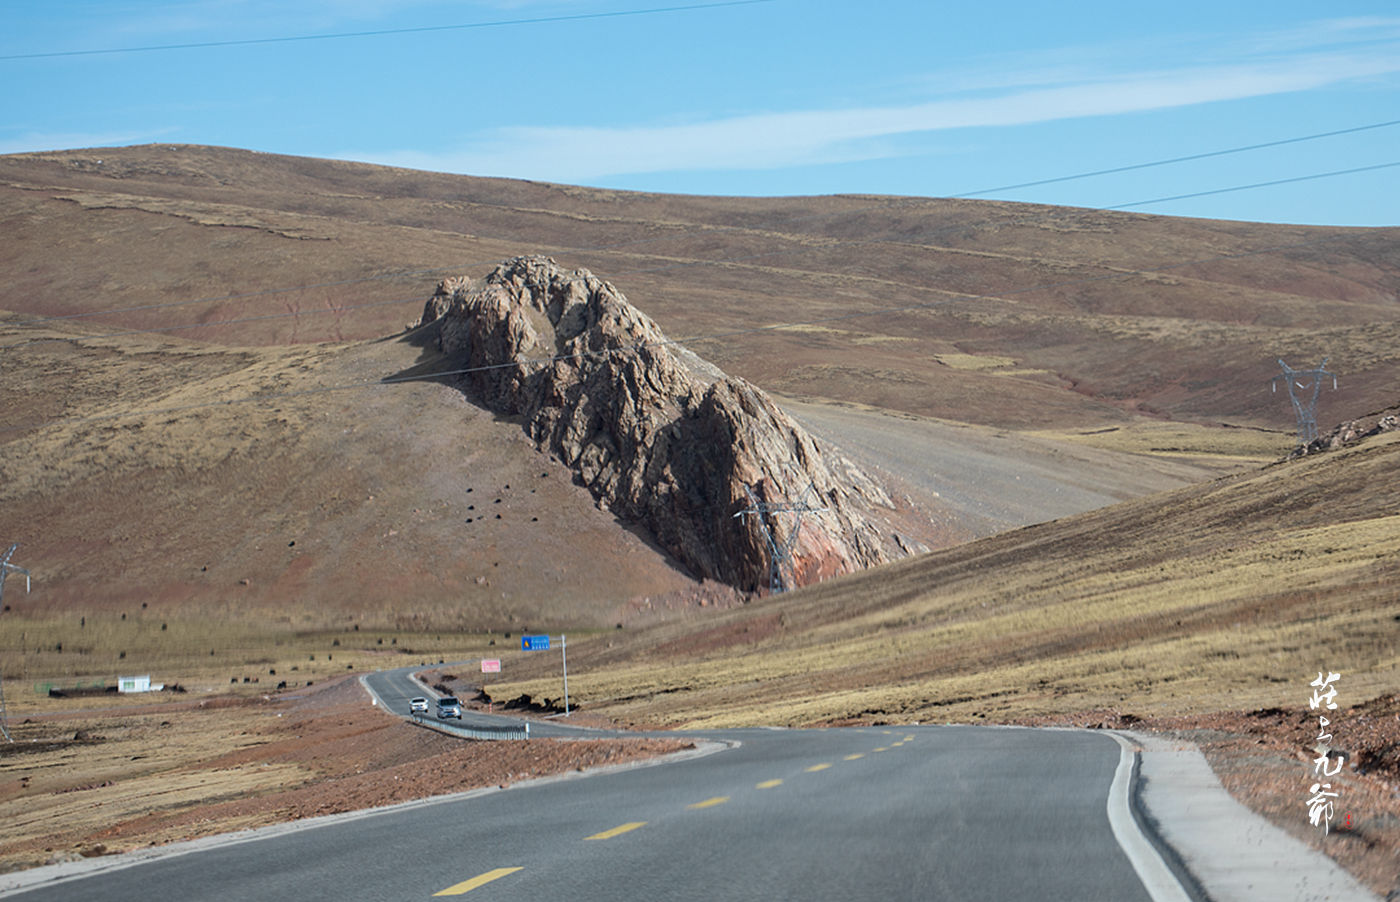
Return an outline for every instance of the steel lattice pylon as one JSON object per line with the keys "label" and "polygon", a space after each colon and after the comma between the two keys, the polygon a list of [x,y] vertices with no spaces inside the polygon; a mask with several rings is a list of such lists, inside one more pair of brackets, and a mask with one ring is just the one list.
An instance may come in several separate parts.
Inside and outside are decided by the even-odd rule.
{"label": "steel lattice pylon", "polygon": [[[18,547],[18,543],[13,543],[0,559],[0,612],[3,612],[3,598],[5,578],[9,571],[13,571],[24,574],[26,581],[26,592],[30,591],[30,576],[29,571],[10,563],[10,559]],[[13,741],[8,730],[3,690],[3,680],[0,678],[0,733],[6,741]]]}
{"label": "steel lattice pylon", "polygon": [[1285,380],[1290,399],[1297,415],[1299,444],[1305,445],[1317,438],[1316,407],[1324,377],[1332,377],[1334,391],[1337,387],[1335,374],[1325,370],[1328,358],[1324,358],[1316,369],[1305,371],[1294,370],[1280,358],[1278,362],[1284,372],[1271,380],[1272,389],[1276,392],[1279,379]]}
{"label": "steel lattice pylon", "polygon": [[[815,508],[806,502],[807,498],[815,493],[814,481],[810,483],[798,503],[782,503],[760,502],[754,492],[752,486],[746,485],[745,490],[750,507],[735,514],[735,518],[757,516],[770,552],[769,559],[769,578],[770,594],[779,594],[787,589],[782,574],[784,564],[792,569],[791,553],[799,534],[802,514],[825,512],[827,508]],[[796,514],[796,519],[785,540],[779,541],[766,517],[773,514]]]}

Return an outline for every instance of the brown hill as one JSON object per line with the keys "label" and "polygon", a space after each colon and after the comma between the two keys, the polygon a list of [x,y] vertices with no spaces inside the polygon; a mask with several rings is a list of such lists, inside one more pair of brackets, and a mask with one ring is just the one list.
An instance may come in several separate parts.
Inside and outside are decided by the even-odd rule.
{"label": "brown hill", "polygon": [[1400,231],[1247,224],[991,202],[882,197],[712,198],[640,194],[438,174],[205,147],[159,145],[0,157],[0,265],[11,276],[0,293],[0,307],[31,315],[70,315],[137,307],[98,321],[238,345],[379,337],[403,327],[443,275],[475,274],[519,253],[547,253],[567,268],[588,268],[624,285],[669,336],[723,336],[687,344],[720,367],[770,390],[1001,427],[1123,425],[1133,413],[1292,430],[1292,410],[1265,389],[1278,357],[1307,366],[1329,354],[1342,385],[1325,399],[1325,413],[1384,407],[1400,366]]}
{"label": "brown hill", "polygon": [[[928,270],[931,260],[965,286],[974,276],[948,264],[1040,269],[1047,224],[1071,214],[1001,205],[863,198],[755,200],[661,197],[429,174],[209,148],[148,147],[0,157],[0,256],[10,277],[0,289],[8,397],[0,418],[0,535],[19,541],[55,609],[152,603],[226,611],[294,604],[278,616],[499,628],[537,622],[608,625],[635,610],[713,595],[568,481],[568,473],[532,451],[517,423],[499,422],[438,384],[377,385],[386,375],[433,372],[436,352],[409,341],[306,345],[311,339],[389,335],[413,318],[444,271],[476,275],[521,250],[561,248],[563,260],[598,260],[670,335],[729,332],[724,341],[692,343],[726,366],[808,399],[792,407],[876,475],[907,518],[901,532],[934,547],[1203,478],[1287,450],[1287,436],[1261,431],[1155,427],[1043,370],[959,341],[960,328],[996,332],[986,300],[811,326],[792,322],[950,297]],[[1266,229],[1124,217],[1124,248],[1205,232],[1281,240]],[[1322,284],[1342,298],[1375,295],[1388,277],[1374,261]],[[1066,232],[1063,254],[1132,256],[1097,233]],[[1092,329],[1075,337],[1096,356],[1126,368],[1138,347],[1097,340]],[[1010,422],[1057,427],[1036,437],[966,425]],[[1376,234],[1294,231],[1369,248]],[[1375,313],[1365,300],[1337,300],[1352,320]],[[734,333],[734,326],[777,323],[783,328]],[[927,412],[957,413],[958,424],[926,416]],[[941,243],[910,243],[920,229]],[[1027,295],[995,314],[1031,306]],[[967,250],[982,241],[999,245],[997,252]],[[1028,246],[1006,255],[1015,234]],[[122,331],[164,329],[170,337]]]}

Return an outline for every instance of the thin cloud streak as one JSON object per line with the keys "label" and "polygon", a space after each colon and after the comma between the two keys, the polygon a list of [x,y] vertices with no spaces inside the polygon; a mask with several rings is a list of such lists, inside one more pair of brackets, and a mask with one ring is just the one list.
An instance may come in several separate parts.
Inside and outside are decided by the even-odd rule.
{"label": "thin cloud streak", "polygon": [[1108,81],[1097,79],[1074,85],[1016,91],[998,96],[941,100],[900,106],[758,114],[680,125],[605,127],[579,126],[498,128],[460,151],[433,152],[345,153],[340,157],[418,168],[475,174],[579,182],[610,176],[677,171],[748,170],[872,159],[896,155],[890,141],[915,134],[965,128],[1016,126],[1087,117],[1117,115],[1310,90],[1346,81],[1400,73],[1400,52],[1390,51],[1364,54],[1316,54],[1252,64],[1203,67],[1167,72],[1138,73]]}
{"label": "thin cloud streak", "polygon": [[109,147],[152,142],[178,131],[174,126],[139,133],[125,132],[93,133],[55,133],[29,132],[10,138],[0,138],[0,154],[13,154],[102,147]]}

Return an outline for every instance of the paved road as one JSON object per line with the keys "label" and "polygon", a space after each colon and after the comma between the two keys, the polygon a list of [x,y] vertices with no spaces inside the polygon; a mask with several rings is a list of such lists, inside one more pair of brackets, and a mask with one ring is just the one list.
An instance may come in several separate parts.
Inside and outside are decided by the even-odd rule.
{"label": "paved road", "polygon": [[[409,699],[418,696],[425,696],[432,700],[437,694],[412,679],[412,675],[425,669],[419,665],[365,675],[362,680],[378,701],[388,710],[409,717]],[[505,716],[481,714],[464,709],[460,722],[454,719],[438,722],[435,715],[435,706],[430,704],[429,712],[424,719],[446,728],[461,726],[469,729],[498,730],[510,726],[524,726],[526,721]],[[530,720],[529,724],[530,736],[534,738],[565,738],[585,736],[623,735],[619,733],[584,729],[554,720]],[[453,662],[449,667],[465,667],[477,664],[477,661]]]}
{"label": "paved road", "polygon": [[[958,727],[917,727],[900,729],[748,730],[710,734],[736,747],[673,763],[537,784],[389,811],[109,871],[20,894],[19,899],[118,902],[163,898],[186,900],[420,900],[469,894],[471,900],[842,900],[1054,900],[1140,902],[1150,899],[1111,832],[1105,813],[1108,788],[1119,760],[1119,747],[1109,736],[1077,732]],[[407,699],[422,690],[399,674],[382,674],[375,688],[390,710],[407,711]]]}

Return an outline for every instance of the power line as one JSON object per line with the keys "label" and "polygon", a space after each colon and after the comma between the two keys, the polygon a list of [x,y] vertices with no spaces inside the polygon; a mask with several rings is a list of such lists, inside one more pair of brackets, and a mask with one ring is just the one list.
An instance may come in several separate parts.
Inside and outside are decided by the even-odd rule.
{"label": "power line", "polygon": [[[422,297],[412,297],[312,310],[260,315],[226,320],[129,330],[94,336],[68,337],[47,337],[0,345],[0,350],[13,349],[39,343],[89,340],[98,337],[111,337],[141,334],[163,334],[168,332],[305,316],[343,313],[352,310],[408,303],[422,303]],[[1083,211],[1110,211],[1186,198],[1264,187],[1400,166],[1400,160],[1378,165],[1224,188],[1190,194],[1139,201],[1108,207],[1077,208]],[[612,277],[659,272],[689,266],[734,264],[787,253],[800,254],[816,248],[810,247],[805,250],[788,248],[719,260],[686,260],[659,266],[615,272]],[[832,239],[824,248],[912,243],[908,241],[894,242],[881,239]],[[21,326],[98,314],[90,313],[26,320],[11,324]],[[631,243],[625,242],[602,248],[564,248],[560,250],[573,253],[596,252],[616,249]],[[963,226],[957,223],[925,234],[924,240],[942,232],[961,230]],[[182,305],[184,301],[171,304],[113,310],[108,313]],[[422,273],[448,271],[444,269],[416,271]],[[638,243],[661,239],[640,239]],[[344,284],[367,280],[346,280]],[[264,292],[255,292],[247,296],[256,296]]]}
{"label": "power line", "polygon": [[71,57],[257,45],[438,32],[627,17],[752,5],[772,2],[776,0],[728,0],[724,2],[672,6],[608,12],[511,19],[450,25],[428,26],[335,33],[185,43],[68,51],[51,51],[0,56],[0,61]]}
{"label": "power line", "polygon": [[1120,173],[1264,149],[1399,125],[1400,120],[1392,120],[1339,130],[1283,139],[1267,142],[1182,156],[1161,160],[1092,171],[1088,172],[990,188],[950,196],[954,198],[971,198],[983,195],[1059,183],[1087,178]]}
{"label": "power line", "polygon": [[1371,171],[1400,166],[1400,160],[1375,165],[1308,175],[1198,192],[1159,198],[1100,208],[1106,210],[1117,210],[1146,205],[1207,196],[1318,179]]}
{"label": "power line", "polygon": [[[341,314],[350,311],[409,303],[422,304],[424,299],[417,295],[412,297],[273,314],[264,314],[237,318],[77,336],[48,336],[0,345],[0,351],[56,342],[77,342],[145,334],[164,334],[181,330],[207,328],[316,315]],[[690,266],[719,266],[746,263],[756,259],[790,253],[801,254],[804,250],[783,249],[717,260],[685,260],[658,266],[616,271],[609,276],[609,280],[630,275],[653,274]],[[868,316],[873,312],[857,312],[827,319],[778,324],[716,335],[681,339],[676,341],[702,341],[800,325],[810,325],[853,317]],[[877,239],[834,239],[825,248],[896,243]],[[1120,277],[1118,273],[1104,276],[1034,287],[1031,291],[1082,284]],[[48,317],[7,324],[0,320],[0,325],[25,326],[49,321]],[[1317,242],[1304,242],[1299,244],[1278,246],[1269,250],[1308,246]],[[946,231],[962,229],[961,224],[935,230],[931,235]],[[877,308],[874,312],[899,312],[900,308]],[[564,248],[571,252],[586,252],[590,249]],[[917,290],[930,290],[917,286],[909,286]],[[484,261],[481,265],[497,261]]]}
{"label": "power line", "polygon": [[[122,337],[144,334],[162,334],[183,330],[242,324],[253,322],[333,313],[339,314],[355,310],[403,304],[411,302],[424,303],[421,295],[410,298],[398,298],[330,308],[257,315],[226,320],[219,320],[164,326],[155,328],[105,332],[82,336],[46,336],[8,344],[0,345],[0,351],[45,343],[62,342],[73,342]],[[0,319],[0,325],[29,325],[32,321],[9,324]]]}
{"label": "power line", "polygon": [[[1342,237],[1329,234],[1310,241],[1261,248],[1099,276],[1045,283],[992,295],[962,294],[936,301],[890,306],[831,316],[676,338],[670,338],[618,348],[526,359],[503,363],[466,367],[401,377],[393,377],[290,391],[270,392],[223,400],[74,417],[58,418],[16,426],[0,427],[0,434],[40,428],[52,425],[72,425],[138,416],[161,415],[240,404],[280,400],[339,391],[442,379],[522,365],[541,365],[568,360],[597,358],[636,353],[647,348],[710,341],[801,326],[818,325],[872,316],[929,310],[974,300],[1002,300],[1020,294],[1166,272],[1202,264],[1315,246]],[[908,286],[914,290],[939,291],[921,286]]]}
{"label": "power line", "polygon": [[[12,323],[21,326],[58,321],[264,297],[279,294],[456,271],[496,263],[495,259],[461,263],[440,267],[382,273],[368,276],[178,301],[32,318]],[[1400,120],[1391,120],[1334,131],[1282,139],[1275,141],[1096,171],[952,195],[946,199],[964,199],[1005,190],[1063,182],[1318,139],[1397,125]],[[1145,200],[1106,208],[1082,208],[1114,210],[1206,195],[1326,177],[1398,165],[1391,163],[1375,167],[1311,175],[1273,182],[1223,188],[1208,192]],[[903,198],[845,210],[811,214],[793,219],[789,223],[805,222],[826,217],[848,216],[872,210],[908,205],[912,202],[930,200],[926,198]],[[672,239],[675,233],[588,247],[557,248],[554,253],[595,253],[619,250]],[[835,244],[882,244],[895,243],[876,239],[853,241],[836,239]],[[923,234],[922,241],[944,232],[961,230],[962,226],[948,226]],[[746,226],[722,226],[711,229],[711,234],[748,230]],[[323,310],[302,311],[298,314],[272,315],[268,318],[336,312],[337,307]],[[467,201],[473,206],[500,209],[517,209],[508,205]],[[180,328],[200,328],[205,323],[186,327],[170,327],[121,333],[162,332]],[[231,320],[207,325],[229,325],[243,320]],[[632,270],[619,275],[660,270]],[[750,259],[773,254],[769,253],[736,259]],[[1,350],[21,345],[4,345]]]}

